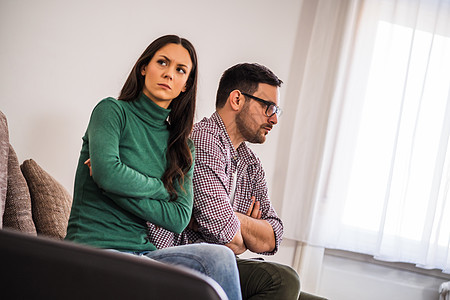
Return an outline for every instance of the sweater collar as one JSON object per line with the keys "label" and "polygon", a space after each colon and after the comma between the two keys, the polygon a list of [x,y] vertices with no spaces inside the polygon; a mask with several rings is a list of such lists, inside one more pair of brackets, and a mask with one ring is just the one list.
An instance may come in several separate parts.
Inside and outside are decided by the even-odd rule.
{"label": "sweater collar", "polygon": [[154,103],[154,102],[143,93],[141,93],[139,97],[134,101],[130,103],[133,110],[138,116],[147,122],[156,125],[166,125],[166,121],[168,117],[171,110],[163,108]]}

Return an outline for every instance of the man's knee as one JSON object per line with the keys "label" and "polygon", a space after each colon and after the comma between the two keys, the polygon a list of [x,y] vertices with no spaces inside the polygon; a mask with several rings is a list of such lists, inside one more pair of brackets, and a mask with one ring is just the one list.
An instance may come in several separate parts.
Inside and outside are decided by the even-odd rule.
{"label": "man's knee", "polygon": [[284,299],[298,299],[300,292],[300,281],[298,273],[294,269],[289,266],[285,265],[277,264],[277,271],[279,272],[281,279],[280,295],[284,295]]}
{"label": "man's knee", "polygon": [[289,266],[272,262],[262,261],[238,260],[238,266],[241,278],[241,284],[244,284],[243,289],[247,294],[247,296],[255,296],[253,295],[268,296],[275,295],[280,299],[298,299],[300,291],[300,281],[297,272]]}

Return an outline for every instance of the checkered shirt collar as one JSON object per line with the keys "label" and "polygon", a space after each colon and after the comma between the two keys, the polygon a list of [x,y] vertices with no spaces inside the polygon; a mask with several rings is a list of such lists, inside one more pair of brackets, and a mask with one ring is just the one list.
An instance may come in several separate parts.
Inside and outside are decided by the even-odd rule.
{"label": "checkered shirt collar", "polygon": [[216,124],[220,131],[223,137],[223,140],[227,147],[230,149],[232,157],[237,157],[238,161],[240,159],[244,161],[248,165],[257,164],[258,162],[255,156],[249,148],[246,143],[247,142],[242,142],[236,150],[232,143],[222,119],[217,111],[212,114],[210,119]]}

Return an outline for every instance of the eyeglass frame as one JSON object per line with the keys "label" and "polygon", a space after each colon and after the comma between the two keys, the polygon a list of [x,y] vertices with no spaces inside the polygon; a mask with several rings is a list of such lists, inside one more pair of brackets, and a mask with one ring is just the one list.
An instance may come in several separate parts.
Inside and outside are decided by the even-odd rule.
{"label": "eyeglass frame", "polygon": [[[274,103],[274,102],[262,99],[258,97],[242,92],[240,93],[244,95],[245,96],[251,98],[257,101],[266,105],[267,107],[265,113],[265,114],[267,117],[271,117],[276,114],[279,118],[282,112],[281,108]],[[274,106],[275,107],[275,111],[273,114],[269,115],[268,116],[268,111],[270,106]]]}

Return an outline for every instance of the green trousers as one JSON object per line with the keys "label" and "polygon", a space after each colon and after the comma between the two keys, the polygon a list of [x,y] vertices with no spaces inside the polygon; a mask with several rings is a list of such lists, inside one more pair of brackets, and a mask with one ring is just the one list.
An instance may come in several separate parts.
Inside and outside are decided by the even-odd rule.
{"label": "green trousers", "polygon": [[295,270],[288,266],[272,262],[255,259],[245,259],[237,258],[237,265],[239,270],[242,295],[243,300],[252,299],[250,300],[265,299],[284,299],[282,300],[298,299],[300,292],[300,282],[298,274]]}

